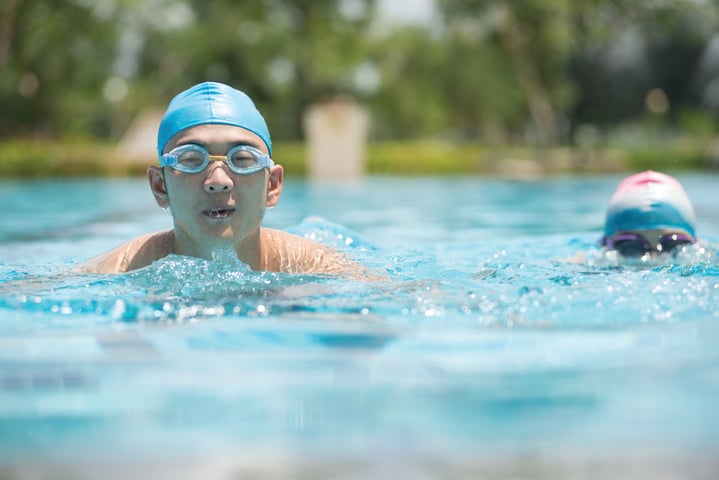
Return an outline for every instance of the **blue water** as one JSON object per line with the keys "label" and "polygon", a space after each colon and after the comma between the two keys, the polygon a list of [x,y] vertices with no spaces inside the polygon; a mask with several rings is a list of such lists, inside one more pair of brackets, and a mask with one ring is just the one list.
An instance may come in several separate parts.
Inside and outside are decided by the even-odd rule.
{"label": "blue water", "polygon": [[67,268],[136,235],[171,226],[169,214],[156,207],[144,180],[1,181],[0,190],[0,478],[20,478],[60,471],[55,478],[238,478],[244,476],[366,478],[574,478],[590,471],[594,478],[617,478],[630,470],[638,478],[665,474],[679,478],[711,478],[719,466],[719,208],[716,200],[717,175],[678,175],[694,202],[701,244],[669,260],[641,266],[621,265],[597,249],[606,203],[621,176],[562,177],[529,183],[470,177],[414,178],[371,177],[354,183],[316,184],[289,177],[279,206],[269,212],[265,222],[338,248],[387,276],[376,284],[309,276],[251,272],[242,265],[171,256],[142,270],[118,276],[68,274]]}

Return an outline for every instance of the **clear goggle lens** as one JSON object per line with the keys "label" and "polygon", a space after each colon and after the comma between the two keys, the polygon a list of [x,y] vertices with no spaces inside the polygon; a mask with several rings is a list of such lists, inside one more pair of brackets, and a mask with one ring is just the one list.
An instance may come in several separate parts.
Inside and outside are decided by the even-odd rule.
{"label": "clear goggle lens", "polygon": [[240,145],[230,149],[224,157],[218,156],[211,156],[205,148],[199,145],[190,144],[180,146],[167,153],[160,156],[159,160],[160,166],[167,166],[184,173],[198,173],[204,170],[211,161],[216,160],[225,161],[231,171],[241,175],[247,175],[261,171],[274,165],[272,159],[266,154],[254,147],[246,145]]}

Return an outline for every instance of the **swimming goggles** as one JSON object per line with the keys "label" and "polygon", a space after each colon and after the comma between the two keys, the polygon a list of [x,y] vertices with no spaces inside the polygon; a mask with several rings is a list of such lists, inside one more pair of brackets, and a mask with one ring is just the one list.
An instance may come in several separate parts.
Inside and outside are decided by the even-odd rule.
{"label": "swimming goggles", "polygon": [[653,243],[644,236],[636,233],[623,233],[610,237],[605,237],[602,241],[602,245],[615,250],[621,255],[627,257],[640,257],[650,252],[668,253],[678,247],[685,245],[694,243],[695,239],[689,235],[682,233],[670,233],[659,236],[657,242]]}
{"label": "swimming goggles", "polygon": [[225,161],[231,171],[240,175],[249,175],[260,171],[265,168],[269,168],[275,164],[270,157],[258,149],[248,145],[239,145],[229,150],[225,156],[212,156],[203,146],[194,144],[187,144],[178,147],[159,157],[160,166],[167,166],[184,173],[198,173],[203,171],[211,161]]}

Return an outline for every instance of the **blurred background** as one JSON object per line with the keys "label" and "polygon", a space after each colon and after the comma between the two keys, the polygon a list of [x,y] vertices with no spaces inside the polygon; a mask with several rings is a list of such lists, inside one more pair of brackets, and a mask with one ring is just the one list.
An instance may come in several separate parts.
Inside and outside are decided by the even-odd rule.
{"label": "blurred background", "polygon": [[707,169],[719,167],[719,4],[712,0],[243,0],[0,0],[0,175],[11,176],[143,173],[154,152],[156,125],[169,99],[190,85],[207,80],[223,81],[250,94],[265,117],[272,133],[275,155],[290,174],[306,174],[307,113],[313,106],[337,99],[354,102],[366,112],[367,168],[370,173],[501,173],[506,170],[547,172],[568,171]]}

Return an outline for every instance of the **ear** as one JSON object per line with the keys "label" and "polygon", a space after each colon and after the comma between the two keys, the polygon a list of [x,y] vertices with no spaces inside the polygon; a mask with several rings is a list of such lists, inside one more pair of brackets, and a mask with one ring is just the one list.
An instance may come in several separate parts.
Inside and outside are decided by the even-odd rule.
{"label": "ear", "polygon": [[269,173],[267,196],[267,207],[273,207],[277,205],[283,186],[283,167],[280,165],[275,165],[270,168]]}
{"label": "ear", "polygon": [[154,196],[157,204],[162,208],[167,208],[169,205],[169,200],[162,168],[157,166],[151,166],[147,168],[148,179],[152,193]]}

